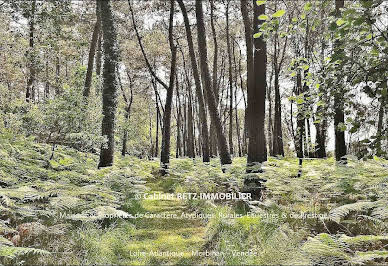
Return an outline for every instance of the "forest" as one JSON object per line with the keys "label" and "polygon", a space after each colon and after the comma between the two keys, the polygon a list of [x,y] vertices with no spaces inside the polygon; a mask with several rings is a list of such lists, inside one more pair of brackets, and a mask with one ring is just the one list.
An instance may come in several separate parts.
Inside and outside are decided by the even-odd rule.
{"label": "forest", "polygon": [[0,265],[329,265],[388,265],[388,2],[383,0],[30,0],[18,1],[0,0]]}

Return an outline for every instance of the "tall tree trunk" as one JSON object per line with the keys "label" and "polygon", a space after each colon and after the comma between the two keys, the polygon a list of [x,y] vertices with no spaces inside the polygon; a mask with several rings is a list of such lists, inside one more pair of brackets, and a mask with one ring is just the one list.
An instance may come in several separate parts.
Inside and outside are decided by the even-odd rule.
{"label": "tall tree trunk", "polygon": [[49,59],[47,54],[46,57],[47,55],[46,62],[46,81],[44,93],[44,98],[47,99],[49,98],[50,94],[50,87],[49,70]]}
{"label": "tall tree trunk", "polygon": [[174,4],[175,0],[170,0],[171,7],[170,7],[169,30],[169,43],[172,57],[171,61],[170,76],[169,84],[167,90],[166,100],[165,105],[163,116],[163,125],[161,155],[161,173],[163,174],[167,173],[165,171],[168,167],[170,159],[170,147],[171,125],[171,118],[172,100],[175,80],[176,62],[176,58],[177,48],[174,43],[173,36],[173,30],[174,8]]}
{"label": "tall tree trunk", "polygon": [[133,84],[132,79],[130,76],[129,72],[127,70],[127,75],[129,82],[130,92],[130,96],[129,100],[123,88],[122,84],[118,67],[117,68],[117,76],[119,85],[121,89],[124,101],[126,105],[125,110],[125,121],[123,133],[122,149],[121,153],[124,157],[127,153],[127,147],[128,131],[127,127],[130,119],[132,103],[133,103]]}
{"label": "tall tree trunk", "polygon": [[[300,103],[302,104],[297,104],[297,110],[298,108],[297,117],[297,123],[296,138],[296,142],[297,146],[296,149],[297,157],[300,159],[304,157],[303,148],[303,141],[305,133],[305,127],[304,108],[304,103]],[[302,79],[300,71],[298,69],[296,83],[297,93],[296,93],[298,97],[303,97],[304,99],[302,83]]]}
{"label": "tall tree trunk", "polygon": [[[264,129],[265,109],[266,81],[267,54],[266,51],[266,43],[262,37],[254,39],[254,44],[255,48],[254,53],[254,84],[248,88],[248,128],[249,140],[248,149],[247,172],[254,171],[257,166],[260,167],[261,163],[267,160],[267,154],[266,141]],[[254,19],[253,28],[255,32],[263,22],[257,18],[261,15],[265,14],[265,5],[257,6],[254,0]]]}
{"label": "tall tree trunk", "polygon": [[229,138],[229,146],[231,155],[235,154],[234,153],[233,146],[233,86],[232,65],[232,53],[229,28],[229,10],[230,0],[227,0],[225,17],[226,15],[226,36],[228,57],[229,85]]}
{"label": "tall tree trunk", "polygon": [[[238,79],[239,75],[238,74],[236,57],[235,52],[235,44],[236,40],[234,38],[233,41],[233,50],[232,48],[233,53],[234,73],[235,74],[234,77],[235,91],[234,95],[235,109],[235,116],[236,130],[238,149],[238,154],[240,158],[242,155],[241,144],[240,127],[238,115],[238,108],[239,102],[237,101],[238,83]],[[241,67],[241,57],[239,60],[240,65]],[[241,83],[241,90],[243,90],[242,84],[242,80]]]}
{"label": "tall tree trunk", "polygon": [[86,99],[88,99],[90,94],[90,89],[92,80],[92,76],[94,63],[94,59],[99,36],[100,28],[101,22],[100,24],[99,5],[100,1],[96,1],[96,9],[97,19],[94,28],[90,45],[89,53],[87,70],[86,75],[84,88],[83,95]]}
{"label": "tall tree trunk", "polygon": [[36,0],[33,0],[31,4],[31,11],[29,15],[29,48],[28,55],[29,77],[27,81],[26,96],[26,102],[31,102],[29,101],[33,100],[32,94],[34,89],[35,75],[35,57],[34,46],[35,18]]}
{"label": "tall tree trunk", "polygon": [[60,84],[60,58],[58,53],[57,51],[56,62],[56,74],[55,91],[56,95],[59,95],[61,93]]}
{"label": "tall tree trunk", "polygon": [[272,96],[273,82],[272,82],[274,74],[274,64],[272,64],[271,73],[270,71],[269,86],[268,84],[267,88],[268,108],[268,126],[267,130],[268,134],[268,140],[269,152],[270,156],[274,156],[273,149],[273,138],[274,134],[273,119],[273,114],[272,110],[273,110]]}
{"label": "tall tree trunk", "polygon": [[381,143],[382,143],[383,131],[383,126],[384,116],[385,110],[384,112],[385,107],[386,97],[387,96],[381,95],[379,100],[380,102],[379,114],[378,119],[377,128],[377,132],[376,137],[377,135],[376,144],[376,154],[377,156],[381,156],[386,155],[386,152],[383,151]]}
{"label": "tall tree trunk", "polygon": [[155,98],[156,108],[156,128],[155,143],[155,147],[154,152],[155,150],[154,157],[158,157],[159,155],[159,133],[160,115],[159,105],[158,101],[157,96],[155,93],[156,100]]}
{"label": "tall tree trunk", "polygon": [[281,108],[280,87],[279,82],[280,70],[281,64],[278,62],[279,58],[279,42],[278,35],[276,32],[274,43],[274,64],[273,62],[274,68],[274,80],[275,102],[275,109],[273,137],[273,156],[279,155],[284,156],[283,139],[282,129],[281,114]]}
{"label": "tall tree trunk", "polygon": [[186,9],[184,5],[183,0],[177,0],[178,3],[182,12],[184,20],[189,51],[191,63],[191,67],[192,67],[197,97],[199,106],[199,113],[201,124],[202,149],[203,162],[210,162],[209,138],[207,117],[204,100],[204,96],[203,96],[201,84],[200,77],[197,65],[197,62],[195,54],[193,41],[192,38],[192,34],[187,13]]}
{"label": "tall tree trunk", "polygon": [[182,144],[181,136],[181,132],[182,114],[181,110],[180,93],[180,89],[178,81],[178,76],[176,76],[176,89],[177,93],[176,98],[176,103],[177,121],[177,127],[176,146],[176,158],[178,158],[182,156],[182,147],[181,142]]}
{"label": "tall tree trunk", "polygon": [[151,102],[151,98],[148,98],[149,120],[149,133],[150,147],[149,158],[150,160],[153,156],[154,158],[154,146],[152,134],[153,123],[152,122],[152,115]]}
{"label": "tall tree trunk", "polygon": [[[214,21],[214,11],[215,7],[214,4],[214,0],[210,0],[210,19],[214,46],[213,61],[213,89],[214,93],[216,96],[216,104],[218,107],[218,96],[217,98],[218,92],[218,44],[216,31]],[[210,145],[209,143],[210,148],[210,152],[211,156],[216,157],[218,153],[217,150],[217,135],[215,134],[211,134],[210,137]],[[210,132],[214,132],[216,131],[215,126],[213,122],[211,122],[210,125]]]}
{"label": "tall tree trunk", "polygon": [[100,76],[101,71],[102,53],[102,35],[101,28],[98,34],[97,46],[96,57],[96,75],[99,76]]}
{"label": "tall tree trunk", "polygon": [[[321,119],[323,120],[319,123],[316,123],[316,145],[315,156],[318,158],[323,158],[327,156],[326,153],[326,138],[327,124],[327,120],[324,118]],[[317,112],[321,112],[321,106],[319,106]]]}
{"label": "tall tree trunk", "polygon": [[211,117],[212,122],[214,123],[218,140],[218,145],[220,152],[221,165],[231,164],[232,162],[230,154],[228,149],[228,145],[224,134],[222,128],[221,120],[219,116],[216,102],[216,98],[213,90],[212,85],[208,63],[207,54],[206,32],[203,14],[202,0],[196,0],[197,33],[198,45],[200,57],[200,62],[201,72],[202,78],[204,83],[207,96],[209,112]]}
{"label": "tall tree trunk", "polygon": [[[335,142],[335,157],[337,161],[344,159],[343,156],[345,156],[347,152],[346,148],[345,139],[345,132],[341,128],[341,124],[343,125],[345,121],[344,114],[344,94],[343,85],[341,80],[337,80],[337,87],[334,93],[334,120]],[[336,40],[334,45],[335,47],[335,51],[333,57],[333,61],[335,61],[337,57],[341,57],[344,52],[340,47],[342,45],[340,40]],[[341,17],[341,13],[340,8],[344,8],[344,0],[335,0],[336,15],[337,19]],[[342,76],[342,73],[338,74]]]}
{"label": "tall tree trunk", "polygon": [[115,120],[117,105],[117,95],[118,87],[116,75],[116,67],[118,63],[119,53],[118,49],[116,28],[111,8],[111,1],[100,1],[101,9],[101,14],[102,28],[104,36],[104,48],[105,56],[103,76],[103,106],[102,135],[107,138],[107,143],[101,147],[99,167],[113,166],[114,150],[115,145],[114,140]]}
{"label": "tall tree trunk", "polygon": [[[241,7],[241,11],[244,25],[245,33],[246,50],[247,60],[247,92],[249,91],[253,92],[255,84],[254,83],[254,61],[253,52],[252,23],[249,14],[247,6],[248,1],[244,0],[240,0]],[[249,143],[248,136],[249,138],[248,129],[248,109],[246,105],[245,115],[244,130],[244,139]],[[244,145],[247,146],[248,143]]]}
{"label": "tall tree trunk", "polygon": [[191,158],[195,158],[195,146],[194,142],[195,138],[194,131],[194,123],[192,97],[190,85],[189,84],[191,83],[187,82],[189,83],[187,87],[188,110],[187,116],[188,128],[187,127],[188,134],[187,145],[188,153],[188,157]]}

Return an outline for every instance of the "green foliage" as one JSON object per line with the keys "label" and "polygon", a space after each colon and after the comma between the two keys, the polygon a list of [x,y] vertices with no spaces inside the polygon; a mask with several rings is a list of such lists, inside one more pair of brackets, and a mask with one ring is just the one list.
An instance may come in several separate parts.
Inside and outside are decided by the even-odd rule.
{"label": "green foliage", "polygon": [[273,18],[278,18],[283,16],[286,12],[285,10],[279,10],[277,11],[273,14],[272,15]]}

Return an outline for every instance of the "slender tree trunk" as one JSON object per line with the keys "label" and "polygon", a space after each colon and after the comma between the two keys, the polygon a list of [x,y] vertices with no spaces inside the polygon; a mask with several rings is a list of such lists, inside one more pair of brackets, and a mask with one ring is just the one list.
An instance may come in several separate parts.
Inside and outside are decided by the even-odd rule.
{"label": "slender tree trunk", "polygon": [[150,146],[150,150],[149,154],[150,154],[149,158],[150,160],[153,156],[154,158],[154,147],[152,133],[153,124],[152,121],[152,115],[151,102],[151,98],[148,99],[149,119],[149,134]]}
{"label": "slender tree trunk", "polygon": [[98,34],[97,46],[96,57],[96,75],[99,76],[100,76],[101,71],[102,53],[102,33],[101,28]]}
{"label": "slender tree trunk", "polygon": [[275,74],[275,81],[274,85],[275,93],[275,114],[274,121],[273,142],[273,153],[275,156],[278,155],[284,156],[283,137],[282,131],[281,112],[281,100],[280,96],[279,79],[279,71],[278,67],[276,67]]}
{"label": "slender tree trunk", "polygon": [[100,16],[98,11],[99,9],[99,2],[101,1],[96,1],[96,9],[97,19],[94,28],[90,45],[88,61],[88,65],[86,75],[84,88],[83,95],[86,99],[88,99],[90,94],[90,90],[92,79],[93,68],[94,64],[94,60],[96,49],[98,42],[99,35],[101,23],[100,22]]}
{"label": "slender tree trunk", "polygon": [[187,119],[188,125],[188,130],[187,128],[188,134],[188,140],[187,144],[188,152],[188,157],[191,158],[195,158],[195,146],[194,142],[195,138],[194,131],[193,111],[192,96],[190,87],[188,84],[187,88],[188,108],[188,115],[187,113],[188,121]]}
{"label": "slender tree trunk", "polygon": [[182,156],[181,133],[181,127],[182,115],[181,110],[180,93],[180,89],[178,80],[178,76],[176,76],[176,89],[177,93],[176,98],[176,103],[177,121],[177,125],[176,152],[176,158],[178,158]]}
{"label": "slender tree trunk", "polygon": [[[337,161],[344,160],[343,156],[345,156],[347,152],[346,148],[345,139],[345,132],[341,128],[341,124],[343,125],[345,123],[344,112],[344,94],[343,85],[341,80],[337,80],[337,87],[334,93],[334,118],[335,140],[335,156]],[[336,40],[334,45],[336,50],[333,56],[333,60],[336,60],[336,57],[340,57],[344,52],[340,47],[342,45],[340,40]],[[337,18],[341,17],[341,13],[340,8],[344,8],[344,0],[335,0],[336,14]]]}
{"label": "slender tree trunk", "polygon": [[208,63],[207,55],[207,51],[206,34],[205,25],[203,15],[202,0],[196,0],[197,33],[198,45],[200,57],[200,61],[201,73],[203,81],[205,85],[205,89],[207,93],[208,106],[211,119],[215,125],[218,141],[218,145],[220,152],[221,165],[231,164],[232,162],[225,136],[223,132],[222,127],[221,121],[218,113],[216,101],[212,85]]}
{"label": "slender tree trunk", "polygon": [[269,84],[267,87],[267,94],[269,107],[268,108],[268,128],[267,130],[268,134],[268,138],[269,154],[272,156],[274,156],[273,147],[273,138],[274,134],[273,119],[273,114],[272,109],[273,111],[272,94],[273,82],[272,82],[274,74],[274,64],[272,64],[272,67],[269,80]]}
{"label": "slender tree trunk", "polygon": [[[267,154],[266,141],[264,129],[265,109],[266,81],[266,70],[267,62],[266,43],[262,37],[254,39],[254,44],[255,48],[254,53],[254,84],[250,87],[248,87],[248,127],[249,141],[248,148],[247,171],[255,171],[256,166],[260,167],[261,163],[267,160]],[[254,0],[254,25],[253,29],[256,31],[262,22],[257,18],[261,15],[265,14],[265,5],[257,6]]]}
{"label": "slender tree trunk", "polygon": [[154,157],[158,157],[159,155],[159,133],[160,115],[159,105],[158,102],[157,95],[155,95],[156,99],[155,98],[156,108],[156,128],[155,145],[155,150]]}
{"label": "slender tree trunk", "polygon": [[124,101],[126,105],[125,112],[125,121],[123,133],[123,138],[122,149],[121,153],[124,157],[127,153],[127,147],[128,131],[127,127],[130,119],[132,103],[133,103],[133,84],[132,79],[130,76],[129,72],[127,70],[127,76],[129,80],[130,94],[130,98],[127,97],[121,82],[120,74],[118,68],[117,69],[117,76],[119,85],[121,89]]}
{"label": "slender tree trunk", "polygon": [[[236,40],[233,39],[233,44],[232,49],[234,69],[234,77],[235,91],[234,96],[235,108],[234,106],[235,112],[236,134],[237,134],[238,154],[240,158],[242,155],[241,144],[240,127],[238,115],[238,106],[239,102],[237,101],[238,83],[238,77],[237,64],[235,50],[235,44]],[[241,90],[242,88],[242,83],[241,85]]]}
{"label": "slender tree trunk", "polygon": [[[240,0],[241,7],[241,11],[244,25],[245,33],[246,50],[247,60],[247,92],[249,91],[252,93],[254,90],[254,75],[255,77],[254,68],[253,45],[252,23],[249,14],[247,6],[248,1],[244,0]],[[246,105],[245,115],[244,130],[244,137],[246,140],[246,142],[249,142],[248,123],[248,109]],[[247,147],[248,143],[244,146]]]}
{"label": "slender tree trunk", "polygon": [[[214,11],[215,7],[214,4],[214,0],[210,0],[210,19],[214,46],[213,63],[213,86],[212,86],[214,93],[216,96],[216,104],[218,107],[218,96],[217,98],[218,92],[218,44],[216,31],[214,21]],[[218,153],[217,150],[217,135],[215,134],[210,134],[210,147],[211,153],[210,151],[211,156],[216,157]],[[210,132],[213,133],[216,131],[215,126],[213,122],[211,122],[210,127]]]}
{"label": "slender tree trunk", "polygon": [[56,78],[55,91],[56,95],[59,95],[61,93],[60,84],[60,58],[58,54],[58,53],[57,51],[56,62]]}
{"label": "slender tree trunk", "polygon": [[101,14],[102,28],[104,36],[104,48],[105,56],[103,76],[103,106],[102,135],[107,138],[107,143],[101,147],[99,167],[113,166],[114,150],[115,145],[114,140],[115,119],[117,106],[117,95],[118,87],[116,75],[116,67],[118,63],[119,53],[118,49],[116,28],[111,8],[111,1],[100,1],[101,9]]}
{"label": "slender tree trunk", "polygon": [[376,150],[376,154],[377,156],[381,156],[386,155],[386,152],[383,151],[381,143],[382,143],[383,131],[383,127],[384,115],[385,111],[384,110],[385,108],[386,96],[381,95],[379,100],[380,100],[379,116],[378,117],[377,129]]}
{"label": "slender tree trunk", "polygon": [[[297,118],[296,142],[297,146],[296,148],[297,156],[300,159],[304,157],[303,148],[303,143],[305,128],[304,108],[304,103],[300,103],[302,104],[297,104],[298,109]],[[303,97],[303,93],[302,80],[300,71],[298,71],[297,76],[297,81],[296,79],[297,85],[297,94],[299,97]]]}
{"label": "slender tree trunk", "polygon": [[173,30],[174,8],[174,4],[175,0],[170,0],[171,7],[170,7],[169,30],[169,41],[172,58],[171,61],[170,76],[169,85],[167,89],[166,101],[163,116],[163,127],[161,155],[161,173],[163,174],[167,173],[165,171],[168,167],[170,159],[170,147],[171,125],[171,118],[172,100],[175,80],[176,62],[176,58],[177,48],[173,40]]}
{"label": "slender tree trunk", "polygon": [[229,10],[230,0],[227,0],[225,17],[226,15],[226,30],[227,48],[228,56],[229,86],[229,138],[229,142],[230,154],[232,155],[234,154],[233,143],[233,85],[232,64],[232,53],[230,37],[229,27]]}
{"label": "slender tree trunk", "polygon": [[31,102],[29,101],[33,100],[32,94],[34,89],[35,75],[35,57],[34,46],[35,18],[36,0],[33,0],[31,4],[31,11],[29,19],[29,49],[28,53],[29,71],[29,77],[27,81],[26,96],[26,102]]}
{"label": "slender tree trunk", "polygon": [[188,18],[187,12],[182,0],[177,0],[178,3],[181,9],[183,15],[185,26],[187,39],[189,50],[191,65],[193,72],[194,79],[196,91],[196,95],[198,100],[199,108],[199,115],[201,123],[202,148],[203,162],[210,162],[209,138],[207,116],[205,106],[203,93],[201,85],[200,76],[197,65],[197,62],[195,54],[193,41],[192,38],[192,34]]}
{"label": "slender tree trunk", "polygon": [[49,60],[47,55],[46,62],[46,81],[44,93],[44,98],[47,99],[49,98],[50,94],[50,87],[49,70]]}

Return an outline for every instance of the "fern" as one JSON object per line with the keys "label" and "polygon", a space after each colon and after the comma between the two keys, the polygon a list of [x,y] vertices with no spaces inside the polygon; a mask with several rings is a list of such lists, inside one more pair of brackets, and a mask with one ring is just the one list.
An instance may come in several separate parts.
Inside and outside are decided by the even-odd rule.
{"label": "fern", "polygon": [[302,250],[310,257],[315,261],[322,261],[336,263],[350,260],[350,256],[345,252],[346,246],[336,240],[327,234],[319,234],[313,238],[309,237],[302,247]]}
{"label": "fern", "polygon": [[338,223],[348,215],[353,212],[362,212],[371,209],[377,205],[377,202],[362,201],[354,203],[343,205],[339,207],[332,209],[329,214],[329,218],[334,221]]}
{"label": "fern", "polygon": [[0,258],[2,257],[10,259],[14,259],[20,256],[29,255],[48,255],[51,253],[49,252],[41,249],[29,248],[23,247],[5,246],[1,246],[0,244]]}
{"label": "fern", "polygon": [[350,261],[353,264],[362,264],[371,262],[375,261],[379,259],[384,259],[385,261],[388,257],[388,251],[383,251],[375,250],[373,251],[361,252],[357,251],[355,255]]}

